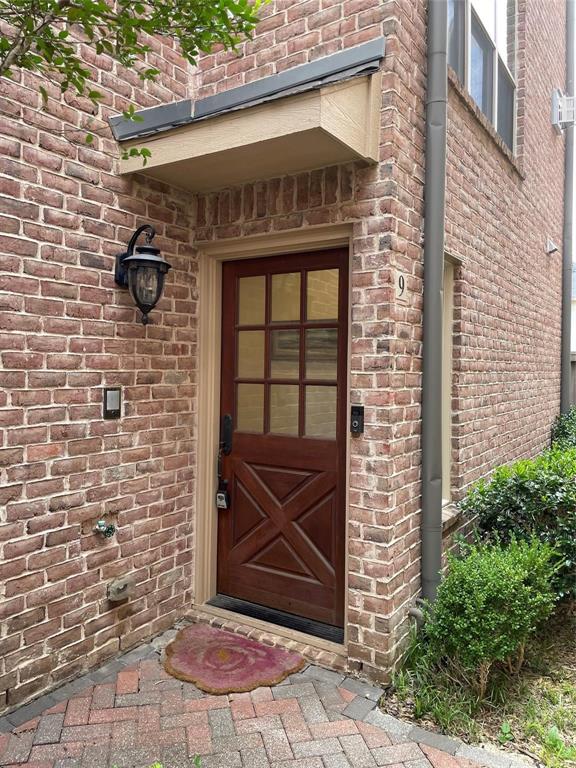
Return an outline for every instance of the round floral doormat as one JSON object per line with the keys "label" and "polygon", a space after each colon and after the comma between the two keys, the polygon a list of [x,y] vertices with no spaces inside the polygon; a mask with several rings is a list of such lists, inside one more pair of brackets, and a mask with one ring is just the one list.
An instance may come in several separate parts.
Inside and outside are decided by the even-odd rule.
{"label": "round floral doormat", "polygon": [[271,686],[279,683],[288,676],[302,668],[304,660],[299,654],[264,645],[245,637],[206,625],[191,625],[179,631],[174,641],[166,647],[164,666],[169,674],[179,679],[194,683],[199,689],[212,694],[221,694],[250,691],[261,686]]}

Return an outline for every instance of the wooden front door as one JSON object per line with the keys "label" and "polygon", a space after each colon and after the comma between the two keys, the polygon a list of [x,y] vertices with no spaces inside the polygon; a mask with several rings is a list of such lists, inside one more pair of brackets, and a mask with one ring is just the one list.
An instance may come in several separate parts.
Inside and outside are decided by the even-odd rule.
{"label": "wooden front door", "polygon": [[222,459],[222,478],[228,481],[230,507],[219,511],[218,542],[218,593],[327,624],[343,627],[345,562],[345,496],[348,255],[345,249],[224,263],[223,286],[221,416],[231,415],[233,427],[231,452]]}

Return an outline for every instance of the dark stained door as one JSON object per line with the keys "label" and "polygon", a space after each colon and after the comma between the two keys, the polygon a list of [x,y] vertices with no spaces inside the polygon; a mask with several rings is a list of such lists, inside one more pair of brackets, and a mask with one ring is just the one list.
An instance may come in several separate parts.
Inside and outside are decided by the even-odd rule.
{"label": "dark stained door", "polygon": [[222,460],[222,475],[228,482],[231,502],[229,510],[219,510],[218,543],[218,593],[334,626],[343,626],[345,561],[345,494],[348,255],[345,249],[320,252],[225,263],[223,269],[222,366],[221,416],[231,414],[233,422],[232,452]]}

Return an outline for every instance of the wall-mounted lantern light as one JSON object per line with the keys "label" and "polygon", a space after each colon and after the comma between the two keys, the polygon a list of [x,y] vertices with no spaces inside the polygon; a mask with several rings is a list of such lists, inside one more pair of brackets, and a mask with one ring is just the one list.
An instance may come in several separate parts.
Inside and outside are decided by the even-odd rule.
{"label": "wall-mounted lantern light", "polygon": [[[155,306],[162,295],[165,275],[172,266],[161,257],[160,250],[150,245],[156,233],[153,225],[147,224],[138,228],[131,237],[126,253],[117,254],[115,269],[115,281],[119,286],[128,288],[135,303],[142,313],[142,323],[146,325],[149,321],[148,315]],[[146,245],[136,246],[137,238],[146,231]]]}

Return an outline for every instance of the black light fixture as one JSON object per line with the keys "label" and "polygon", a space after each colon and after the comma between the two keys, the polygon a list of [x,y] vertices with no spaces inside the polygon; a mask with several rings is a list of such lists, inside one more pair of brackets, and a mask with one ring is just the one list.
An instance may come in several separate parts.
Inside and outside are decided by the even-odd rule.
{"label": "black light fixture", "polygon": [[[153,225],[146,224],[139,227],[134,233],[129,241],[127,251],[117,255],[115,269],[115,281],[119,286],[128,288],[135,303],[142,313],[142,322],[145,326],[149,322],[148,315],[158,302],[162,294],[165,275],[172,266],[163,259],[158,248],[150,245],[156,233]],[[136,246],[137,238],[146,231],[146,245]]]}

